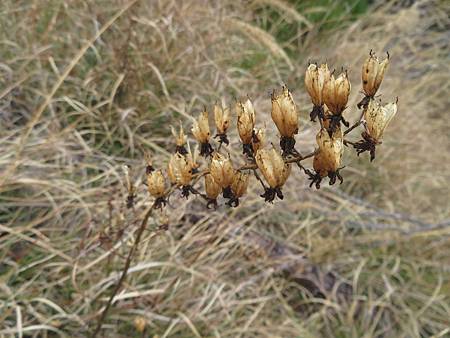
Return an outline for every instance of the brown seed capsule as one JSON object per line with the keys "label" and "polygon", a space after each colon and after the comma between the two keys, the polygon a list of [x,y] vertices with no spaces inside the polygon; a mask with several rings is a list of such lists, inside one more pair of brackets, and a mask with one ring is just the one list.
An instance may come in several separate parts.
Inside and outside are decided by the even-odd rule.
{"label": "brown seed capsule", "polygon": [[264,146],[265,142],[265,129],[261,128],[256,129],[256,127],[253,132],[252,142],[251,143],[253,151],[253,153],[255,153]]}
{"label": "brown seed capsule", "polygon": [[305,85],[309,95],[311,97],[312,103],[316,106],[322,106],[324,102],[323,101],[323,90],[325,82],[327,82],[331,75],[329,70],[327,64],[323,64],[319,67],[315,64],[310,64],[307,69],[305,76]]}
{"label": "brown seed capsule", "polygon": [[224,189],[230,187],[233,181],[234,171],[231,160],[230,158],[220,154],[220,153],[215,152],[210,164],[210,173],[214,180],[218,184]]}
{"label": "brown seed capsule", "polygon": [[334,75],[331,75],[329,79],[325,83],[323,90],[323,101],[331,112],[336,115],[340,115],[346,107],[351,88],[350,80],[349,82],[347,72],[343,72],[335,79]]}
{"label": "brown seed capsule", "polygon": [[220,194],[222,189],[221,189],[220,185],[216,183],[211,174],[207,174],[204,179],[205,181],[205,189],[206,195],[209,199],[213,200],[217,199],[218,195]]}
{"label": "brown seed capsule", "polygon": [[210,130],[208,118],[208,113],[205,109],[200,115],[197,120],[194,120],[193,123],[192,132],[195,139],[200,143],[208,143],[211,133],[210,135]]}
{"label": "brown seed capsule", "polygon": [[241,197],[246,193],[249,182],[250,176],[250,174],[239,171],[236,171],[234,175],[233,180],[231,187],[231,189],[233,193],[236,198],[240,198]]}
{"label": "brown seed capsule", "polygon": [[239,135],[243,144],[251,144],[253,131],[255,124],[255,111],[252,102],[248,98],[245,103],[239,102],[241,101],[236,102],[235,110],[237,114],[237,127]]}
{"label": "brown seed capsule", "polygon": [[291,168],[290,164],[285,164],[280,154],[276,149],[272,148],[273,149],[261,149],[257,152],[255,157],[256,163],[259,169],[263,175],[265,179],[271,188],[279,188],[283,186],[289,176]]}
{"label": "brown seed capsule", "polygon": [[369,102],[367,107],[364,112],[365,126],[368,134],[376,143],[380,143],[384,132],[386,128],[390,122],[397,112],[397,102],[389,103],[382,107],[376,100],[371,99]]}
{"label": "brown seed capsule", "polygon": [[182,155],[178,153],[172,155],[169,161],[168,168],[168,175],[170,180],[172,184],[179,186],[189,186],[192,179],[192,168],[187,159]]}
{"label": "brown seed capsule", "polygon": [[156,197],[156,198],[163,197],[165,193],[165,180],[161,170],[155,170],[157,171],[153,171],[147,175],[147,182],[148,190],[151,196]]}
{"label": "brown seed capsule", "polygon": [[271,113],[272,119],[276,125],[281,135],[281,136],[290,138],[298,133],[298,115],[297,108],[290,92],[287,87],[283,87],[282,91],[279,95],[275,95],[275,91],[272,95],[272,111]]}
{"label": "brown seed capsule", "polygon": [[339,128],[335,130],[331,136],[327,130],[323,128],[319,132],[316,137],[317,145],[318,143],[319,149],[318,155],[320,158],[321,166],[319,171],[324,170],[328,172],[334,172],[338,170],[341,166],[341,162],[343,154],[344,149],[343,140],[343,136],[342,132]]}
{"label": "brown seed capsule", "polygon": [[221,108],[217,103],[214,107],[214,112],[215,122],[217,130],[218,135],[222,134],[226,134],[227,131],[230,125],[230,112],[229,108]]}
{"label": "brown seed capsule", "polygon": [[362,67],[362,76],[363,90],[366,96],[371,97],[375,95],[380,86],[389,63],[389,53],[387,58],[383,60],[379,60],[377,56],[371,51],[368,58],[367,58]]}
{"label": "brown seed capsule", "polygon": [[171,127],[171,131],[173,136],[175,140],[176,145],[180,147],[185,145],[187,141],[187,137],[185,135],[180,121],[180,126],[178,131],[178,133],[172,125]]}

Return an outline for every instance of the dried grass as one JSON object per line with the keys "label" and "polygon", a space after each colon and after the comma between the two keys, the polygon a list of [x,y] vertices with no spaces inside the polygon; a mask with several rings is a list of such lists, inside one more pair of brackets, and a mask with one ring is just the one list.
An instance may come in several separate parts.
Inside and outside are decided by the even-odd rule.
{"label": "dried grass", "polygon": [[[188,127],[190,117],[216,100],[232,101],[232,97],[249,94],[255,102],[260,126],[268,119],[270,89],[287,82],[301,108],[303,125],[299,138],[300,149],[313,150],[315,129],[307,120],[310,105],[303,87],[303,73],[308,60],[326,60],[335,67],[348,66],[354,89],[348,111],[349,120],[356,120],[360,66],[369,49],[390,52],[393,60],[381,89],[383,102],[399,96],[400,112],[389,129],[375,162],[369,166],[367,158],[349,158],[343,186],[311,192],[301,174],[296,176],[283,204],[264,205],[255,185],[240,209],[207,211],[199,201],[171,198],[170,231],[155,231],[160,219],[153,218],[132,266],[125,286],[116,298],[114,308],[103,328],[107,337],[139,336],[132,323],[136,315],[146,319],[148,336],[178,337],[299,337],[400,337],[447,336],[450,328],[449,172],[448,103],[448,3],[423,0],[408,8],[397,8],[394,1],[371,10],[348,26],[323,35],[313,22],[310,37],[295,45],[295,59],[254,21],[254,3],[246,7],[231,1],[139,1],[116,19],[131,3],[127,1],[48,2],[7,0],[2,3],[0,41],[0,172],[0,337],[86,336],[117,279],[138,224],[149,202],[141,183],[142,150],[154,151],[157,163],[165,164],[171,148],[168,125],[181,119]],[[301,258],[306,255],[324,271],[331,271],[354,288],[349,302],[342,302],[331,293],[325,298],[309,298],[296,279],[305,273]],[[124,162],[132,165],[139,189],[136,207],[132,211],[124,208],[125,191],[121,167]],[[281,1],[261,1],[298,22],[303,15]]]}

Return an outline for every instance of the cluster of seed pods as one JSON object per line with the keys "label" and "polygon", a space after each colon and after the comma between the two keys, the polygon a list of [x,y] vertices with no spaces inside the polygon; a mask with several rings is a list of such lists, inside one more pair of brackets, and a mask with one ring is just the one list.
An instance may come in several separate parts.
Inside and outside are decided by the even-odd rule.
{"label": "cluster of seed pods", "polygon": [[[380,61],[372,51],[362,67],[362,86],[364,97],[357,106],[362,111],[360,119],[350,127],[344,116],[351,88],[346,70],[337,76],[330,71],[327,64],[309,64],[305,76],[305,86],[313,105],[310,117],[312,121],[319,121],[320,129],[316,137],[317,147],[312,153],[303,156],[295,147],[296,142],[295,137],[299,130],[299,111],[290,91],[285,85],[279,92],[274,91],[271,96],[271,117],[279,133],[279,148],[271,144],[267,144],[265,139],[266,129],[256,127],[256,114],[252,101],[248,98],[236,101],[233,114],[230,108],[215,104],[213,110],[216,132],[214,136],[211,130],[207,108],[193,122],[191,132],[197,143],[193,151],[181,125],[178,130],[172,127],[172,132],[175,142],[175,152],[170,156],[166,170],[155,169],[149,156],[146,170],[148,191],[155,200],[156,207],[164,207],[171,192],[179,190],[186,199],[192,194],[200,196],[206,200],[208,208],[217,207],[220,194],[226,200],[226,204],[234,207],[239,205],[239,201],[246,193],[251,177],[255,177],[261,184],[263,189],[261,196],[268,202],[273,202],[275,198],[283,199],[282,189],[289,177],[293,165],[298,166],[310,179],[310,185],[319,189],[322,180],[328,176],[330,185],[334,184],[338,178],[342,184],[343,179],[340,173],[345,145],[355,148],[358,155],[366,151],[370,153],[371,162],[375,157],[375,149],[381,142],[385,129],[397,111],[397,102],[382,105],[375,97],[382,81],[389,62],[389,53],[386,59]],[[230,145],[229,130],[232,125],[232,115],[237,116],[236,125],[245,165],[234,166],[229,150]],[[361,124],[364,128],[359,141],[353,142],[343,138]],[[312,169],[305,168],[301,162],[310,157],[314,157]],[[194,187],[203,178],[202,192]],[[203,170],[200,165],[200,156],[207,165]]]}

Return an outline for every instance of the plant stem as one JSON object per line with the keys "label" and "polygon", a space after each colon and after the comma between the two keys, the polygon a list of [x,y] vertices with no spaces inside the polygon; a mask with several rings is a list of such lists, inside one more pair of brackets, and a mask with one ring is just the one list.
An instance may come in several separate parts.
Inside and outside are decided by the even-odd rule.
{"label": "plant stem", "polygon": [[101,329],[102,325],[106,318],[109,310],[112,305],[114,299],[117,294],[122,286],[125,280],[133,257],[138,247],[145,229],[147,225],[149,219],[155,207],[154,203],[147,211],[137,232],[135,241],[129,252],[123,269],[120,277],[106,305],[102,312],[95,329],[90,337],[92,338],[96,338]]}

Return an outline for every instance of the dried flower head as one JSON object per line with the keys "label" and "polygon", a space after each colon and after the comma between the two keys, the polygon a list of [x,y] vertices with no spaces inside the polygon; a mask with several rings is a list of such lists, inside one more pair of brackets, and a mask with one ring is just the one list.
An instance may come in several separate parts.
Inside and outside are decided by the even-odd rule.
{"label": "dried flower head", "polygon": [[178,133],[172,125],[171,128],[171,132],[175,140],[176,146],[176,152],[178,152],[183,155],[187,153],[185,146],[186,146],[187,138],[184,132],[181,122],[180,123]]}
{"label": "dried flower head", "polygon": [[249,184],[250,174],[242,171],[236,171],[233,180],[231,187],[232,190],[234,194],[234,196],[238,198],[241,197],[246,193],[248,185]]}
{"label": "dried flower head", "polygon": [[344,151],[343,136],[342,132],[339,127],[330,135],[329,131],[324,128],[323,127],[316,136],[316,140],[319,147],[313,159],[313,167],[315,171],[315,175],[310,173],[311,187],[315,183],[316,188],[320,188],[320,182],[324,177],[328,176],[330,180],[330,185],[334,184],[337,177],[342,184],[343,180],[339,172],[341,168],[343,152]]}
{"label": "dried flower head", "polygon": [[192,179],[192,168],[187,158],[179,153],[171,155],[168,166],[168,175],[170,180],[172,184],[179,186],[189,186]]}
{"label": "dried flower head", "polygon": [[258,169],[260,170],[268,184],[269,184],[270,188],[266,188],[265,192],[262,196],[265,200],[270,202],[274,200],[275,195],[282,199],[283,199],[283,195],[281,191],[281,187],[283,186],[290,174],[291,168],[290,164],[285,163],[282,157],[278,151],[274,148],[270,149],[261,149],[256,153],[255,158]]}
{"label": "dried flower head", "polygon": [[218,137],[220,142],[228,145],[229,143],[226,133],[230,125],[230,109],[228,108],[223,108],[216,104],[215,103],[214,110],[214,115],[217,132],[216,136],[214,137]]}
{"label": "dried flower head", "polygon": [[209,142],[210,136],[211,136],[208,117],[208,113],[206,109],[200,114],[197,120],[193,121],[192,133],[195,139],[200,143],[201,147],[200,154],[203,156],[209,156],[213,151],[212,147]]}
{"label": "dried flower head", "polygon": [[388,66],[389,62],[389,53],[384,60],[379,60],[377,56],[371,51],[369,54],[369,56],[364,63],[362,69],[362,76],[363,90],[366,96],[373,98],[379,88],[384,77],[384,74]]}
{"label": "dried flower head", "polygon": [[350,82],[348,79],[347,72],[343,71],[336,79],[333,73],[324,84],[323,93],[323,100],[326,105],[330,111],[334,114],[341,114],[346,107],[351,88]]}
{"label": "dried flower head", "polygon": [[209,208],[212,204],[215,208],[217,205],[217,198],[220,193],[221,193],[222,189],[220,185],[214,180],[211,174],[207,174],[204,176],[205,186],[205,190],[208,201],[207,207]]}
{"label": "dried flower head", "polygon": [[272,102],[272,107],[271,116],[281,135],[280,145],[285,155],[292,153],[295,143],[294,135],[298,133],[299,126],[298,123],[298,114],[296,105],[288,88],[284,86],[281,93],[276,95],[274,91],[271,98]]}
{"label": "dried flower head", "polygon": [[240,100],[236,102],[235,108],[237,115],[237,127],[240,138],[243,144],[243,153],[251,157],[253,155],[251,150],[251,145],[253,133],[253,130],[255,126],[255,111],[252,102],[248,98],[243,104]]}
{"label": "dried flower head", "polygon": [[233,180],[234,172],[233,166],[230,158],[223,155],[217,152],[213,156],[210,165],[210,172],[216,183],[220,185],[224,189],[225,189],[231,186]]}
{"label": "dried flower head", "polygon": [[151,196],[155,197],[156,199],[155,203],[156,207],[162,207],[166,202],[164,197],[165,195],[165,179],[161,170],[155,170],[148,174],[147,175],[147,184],[148,190]]}
{"label": "dried flower head", "polygon": [[397,102],[389,103],[383,106],[374,99],[370,99],[364,111],[365,131],[361,135],[363,139],[355,143],[354,147],[357,151],[358,155],[366,151],[369,151],[371,156],[371,161],[375,160],[375,153],[376,145],[381,144],[383,135],[385,130],[394,116],[397,114]]}
{"label": "dried flower head", "polygon": [[327,64],[321,64],[319,68],[316,64],[310,64],[306,70],[305,79],[305,85],[312,102],[314,106],[310,114],[311,121],[315,121],[315,117],[323,118],[323,91],[325,83],[329,80],[331,74],[328,68]]}

